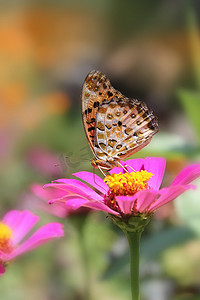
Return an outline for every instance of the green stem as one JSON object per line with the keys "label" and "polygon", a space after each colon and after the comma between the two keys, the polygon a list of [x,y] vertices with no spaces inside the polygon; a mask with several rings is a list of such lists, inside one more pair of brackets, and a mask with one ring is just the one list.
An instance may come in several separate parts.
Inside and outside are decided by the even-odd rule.
{"label": "green stem", "polygon": [[114,223],[122,229],[128,239],[130,251],[130,276],[131,282],[132,300],[140,300],[139,279],[139,267],[140,245],[140,241],[141,235],[147,225],[151,219],[151,215],[144,215],[140,215],[131,217],[129,219],[125,219],[117,217],[113,215],[110,215],[113,220]]}
{"label": "green stem", "polygon": [[130,253],[130,274],[131,286],[132,296],[132,300],[139,300],[140,298],[139,279],[139,265],[140,249],[140,245],[141,231],[137,231],[133,232],[125,232],[126,236],[128,240]]}

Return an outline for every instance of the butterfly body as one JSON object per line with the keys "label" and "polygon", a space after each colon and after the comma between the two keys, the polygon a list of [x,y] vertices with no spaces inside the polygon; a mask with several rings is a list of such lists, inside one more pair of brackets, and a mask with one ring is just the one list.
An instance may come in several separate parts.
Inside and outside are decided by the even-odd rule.
{"label": "butterfly body", "polygon": [[113,88],[108,78],[103,74],[98,71],[92,71],[87,76],[83,86],[82,99],[82,112],[85,131],[91,148],[95,157],[92,161],[92,166],[105,170],[109,170],[116,166],[119,166],[120,160],[128,157],[141,149],[149,143],[152,137],[158,130],[157,118],[153,115],[152,111],[147,108],[146,104],[135,99],[130,99],[126,97],[120,92]]}

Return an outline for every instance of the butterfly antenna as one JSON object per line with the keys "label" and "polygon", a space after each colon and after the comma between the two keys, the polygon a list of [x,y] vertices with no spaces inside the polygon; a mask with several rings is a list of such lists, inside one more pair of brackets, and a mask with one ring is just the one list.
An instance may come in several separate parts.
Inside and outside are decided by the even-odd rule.
{"label": "butterfly antenna", "polygon": [[65,156],[66,159],[81,160],[84,161],[91,161],[91,159],[84,158],[76,157]]}

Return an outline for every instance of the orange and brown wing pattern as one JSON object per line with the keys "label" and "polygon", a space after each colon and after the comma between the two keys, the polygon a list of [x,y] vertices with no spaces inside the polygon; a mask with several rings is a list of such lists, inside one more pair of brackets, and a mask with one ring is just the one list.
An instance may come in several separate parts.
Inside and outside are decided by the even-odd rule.
{"label": "orange and brown wing pattern", "polygon": [[120,98],[114,98],[107,102],[103,101],[96,115],[96,126],[95,145],[94,149],[96,156],[104,160],[110,161],[113,160],[118,160],[126,158],[137,152],[147,145],[151,140],[152,136],[158,132],[158,125],[157,118],[153,115],[152,111],[147,108],[146,104],[137,100],[124,97]]}
{"label": "orange and brown wing pattern", "polygon": [[82,114],[85,131],[90,145],[93,152],[94,151],[95,129],[96,115],[99,108],[103,101],[106,103],[111,99],[116,96],[122,96],[122,94],[118,91],[113,88],[107,76],[98,71],[91,71],[87,76],[84,82],[82,93]]}
{"label": "orange and brown wing pattern", "polygon": [[130,99],[126,97],[117,90],[113,88],[108,78],[103,74],[98,71],[92,71],[87,76],[84,83],[82,93],[82,112],[84,127],[90,146],[95,156],[95,166],[108,170],[118,165],[119,160],[130,156],[144,147],[150,142],[153,135],[158,132],[158,122],[152,111],[147,108],[146,104],[135,99]]}

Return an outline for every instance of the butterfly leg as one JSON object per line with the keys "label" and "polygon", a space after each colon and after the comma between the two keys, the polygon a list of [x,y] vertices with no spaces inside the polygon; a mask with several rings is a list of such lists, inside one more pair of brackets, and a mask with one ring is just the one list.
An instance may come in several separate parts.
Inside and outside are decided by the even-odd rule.
{"label": "butterfly leg", "polygon": [[118,164],[122,169],[123,167],[123,170],[127,173],[129,173],[127,169],[125,168],[129,165],[122,165],[119,161]]}
{"label": "butterfly leg", "polygon": [[[96,185],[101,187],[101,188],[103,187],[99,184],[98,183],[97,181],[96,183],[95,176],[96,176],[95,171],[97,169],[94,168],[93,174],[93,178],[94,182]],[[102,172],[104,171],[99,170],[101,171],[103,175],[106,175]],[[107,192],[106,188],[105,190],[105,194]]]}
{"label": "butterfly leg", "polygon": [[129,165],[127,164],[123,167],[128,167],[134,171],[135,172],[137,171]]}
{"label": "butterfly leg", "polygon": [[100,171],[103,175],[105,178],[106,176],[106,175],[103,171],[101,167],[98,167]]}

